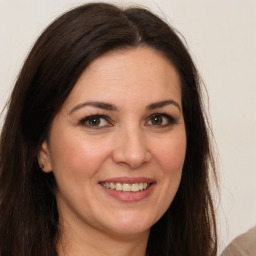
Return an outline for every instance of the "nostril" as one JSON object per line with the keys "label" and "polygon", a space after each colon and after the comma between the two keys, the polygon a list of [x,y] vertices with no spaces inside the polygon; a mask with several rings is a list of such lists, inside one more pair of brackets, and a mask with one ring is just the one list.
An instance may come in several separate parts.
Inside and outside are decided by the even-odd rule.
{"label": "nostril", "polygon": [[150,152],[145,151],[143,152],[130,151],[116,150],[113,154],[113,160],[116,164],[121,165],[128,165],[129,167],[134,169],[146,163],[150,160],[151,156]]}

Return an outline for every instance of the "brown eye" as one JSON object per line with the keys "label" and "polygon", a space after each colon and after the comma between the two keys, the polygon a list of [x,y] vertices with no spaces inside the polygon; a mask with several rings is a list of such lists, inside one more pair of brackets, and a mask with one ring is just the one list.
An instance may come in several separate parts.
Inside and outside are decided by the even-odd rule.
{"label": "brown eye", "polygon": [[89,128],[102,128],[106,127],[111,126],[111,124],[106,116],[96,115],[92,115],[94,116],[89,116],[85,118],[82,119],[79,123],[83,126],[85,126]]}
{"label": "brown eye", "polygon": [[101,120],[101,118],[94,117],[88,120],[88,125],[93,126],[99,126],[101,122],[100,118]]}
{"label": "brown eye", "polygon": [[159,115],[157,115],[153,116],[150,120],[152,125],[162,125],[163,123],[163,117]]}
{"label": "brown eye", "polygon": [[166,127],[172,125],[176,123],[176,121],[172,116],[165,114],[155,114],[151,116],[150,116],[147,122],[146,121],[146,126],[151,126],[162,127]]}

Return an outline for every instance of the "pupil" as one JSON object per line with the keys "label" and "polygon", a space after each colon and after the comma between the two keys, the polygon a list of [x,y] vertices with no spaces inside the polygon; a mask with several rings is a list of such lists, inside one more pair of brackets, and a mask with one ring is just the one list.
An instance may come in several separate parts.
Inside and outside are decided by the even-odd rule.
{"label": "pupil", "polygon": [[154,118],[153,116],[153,120],[152,123],[156,125],[161,125],[162,123],[162,118],[159,116],[155,116]]}
{"label": "pupil", "polygon": [[90,124],[93,126],[98,126],[100,122],[99,118],[93,118],[92,120],[91,118]]}

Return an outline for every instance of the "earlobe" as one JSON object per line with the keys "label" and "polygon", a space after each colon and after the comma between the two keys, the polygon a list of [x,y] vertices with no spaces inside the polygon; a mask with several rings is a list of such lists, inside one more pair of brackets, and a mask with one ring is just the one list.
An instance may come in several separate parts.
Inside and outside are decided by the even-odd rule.
{"label": "earlobe", "polygon": [[38,161],[39,167],[43,172],[48,173],[52,171],[51,163],[49,153],[48,144],[46,140],[44,140],[39,150],[38,155]]}

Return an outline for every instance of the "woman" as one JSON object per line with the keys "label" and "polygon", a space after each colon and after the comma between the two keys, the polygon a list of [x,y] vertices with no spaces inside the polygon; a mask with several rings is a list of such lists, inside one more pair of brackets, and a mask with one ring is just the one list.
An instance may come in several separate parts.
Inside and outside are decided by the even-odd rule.
{"label": "woman", "polygon": [[21,71],[10,99],[6,118],[1,135],[1,167],[0,246],[2,255],[146,255],[203,255],[216,255],[216,233],[214,209],[209,187],[209,170],[215,173],[206,120],[204,115],[198,74],[192,60],[183,44],[172,28],[150,12],[141,8],[120,9],[110,4],[96,3],[81,6],[64,14],[51,24],[42,34],[31,51]]}

